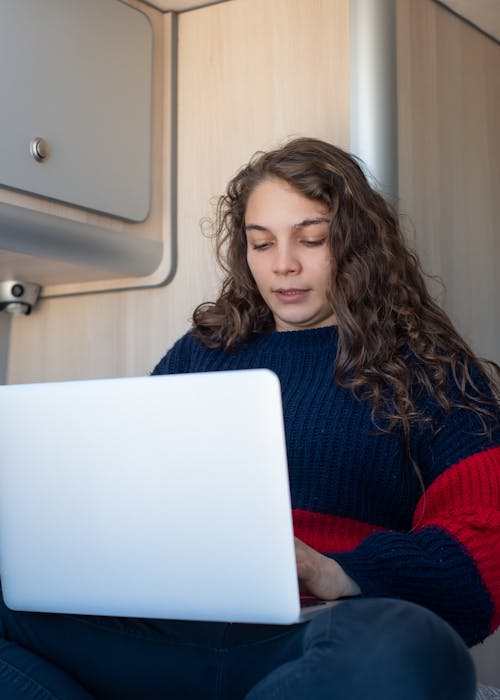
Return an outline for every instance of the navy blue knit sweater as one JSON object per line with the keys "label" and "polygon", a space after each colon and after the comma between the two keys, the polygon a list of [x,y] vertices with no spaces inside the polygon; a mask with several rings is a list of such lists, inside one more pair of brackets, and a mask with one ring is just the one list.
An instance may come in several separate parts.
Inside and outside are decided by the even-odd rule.
{"label": "navy blue knit sweater", "polygon": [[360,586],[363,595],[395,597],[413,601],[432,609],[454,626],[470,646],[485,638],[500,623],[500,430],[495,431],[491,440],[478,434],[481,430],[472,412],[456,409],[446,416],[431,399],[423,400],[423,412],[433,420],[414,430],[410,448],[423,474],[426,490],[423,495],[399,431],[383,434],[372,421],[370,406],[336,384],[332,376],[338,338],[336,326],[302,331],[265,333],[230,353],[206,347],[190,333],[180,339],[154,369],[153,374],[163,374],[259,368],[272,369],[281,381],[295,534],[312,547],[336,559],[350,577]]}

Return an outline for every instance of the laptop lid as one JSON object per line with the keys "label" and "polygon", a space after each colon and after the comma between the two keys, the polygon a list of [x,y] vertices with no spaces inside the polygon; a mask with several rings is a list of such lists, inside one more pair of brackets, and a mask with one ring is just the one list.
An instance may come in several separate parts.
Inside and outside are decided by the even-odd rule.
{"label": "laptop lid", "polygon": [[219,621],[290,623],[299,619],[299,601],[279,378],[267,369],[5,386],[0,387],[0,568],[5,604],[14,609],[54,612]]}

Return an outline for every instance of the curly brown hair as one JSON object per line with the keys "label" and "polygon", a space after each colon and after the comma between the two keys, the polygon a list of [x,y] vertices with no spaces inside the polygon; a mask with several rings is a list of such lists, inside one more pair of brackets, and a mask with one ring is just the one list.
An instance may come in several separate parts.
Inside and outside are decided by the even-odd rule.
{"label": "curly brown hair", "polygon": [[[249,196],[257,184],[268,178],[279,178],[307,197],[325,203],[332,214],[328,240],[333,264],[329,297],[338,325],[339,341],[334,373],[337,382],[371,403],[374,418],[381,420],[388,431],[399,425],[408,439],[411,424],[422,419],[418,406],[419,392],[429,393],[447,411],[453,405],[465,406],[478,415],[485,430],[489,431],[498,414],[500,369],[495,363],[479,360],[455,329],[447,314],[431,299],[418,258],[405,241],[396,213],[386,200],[371,187],[356,159],[338,147],[314,138],[298,138],[275,150],[257,153],[229,182],[226,193],[218,201],[214,226],[217,258],[225,273],[218,301],[198,305],[193,315],[193,332],[205,345],[230,351],[253,335],[274,329],[274,321],[255,284],[246,259],[245,212]],[[479,366],[485,370],[478,385],[474,368]],[[450,398],[450,379],[456,387],[458,399]]]}

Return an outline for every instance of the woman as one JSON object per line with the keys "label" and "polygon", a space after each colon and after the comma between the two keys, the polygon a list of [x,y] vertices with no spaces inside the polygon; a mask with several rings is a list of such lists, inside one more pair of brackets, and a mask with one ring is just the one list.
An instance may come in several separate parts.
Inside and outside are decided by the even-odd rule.
{"label": "woman", "polygon": [[269,698],[473,699],[475,690],[474,670],[466,647],[482,640],[498,626],[500,609],[500,435],[498,395],[500,372],[494,364],[480,363],[427,293],[417,258],[406,248],[395,215],[383,198],[370,187],[357,163],[347,153],[317,139],[297,139],[274,151],[258,154],[233,178],[219,203],[216,222],[217,252],[226,274],[218,300],[195,309],[192,330],[177,342],[153,371],[157,374],[267,367],[278,373],[282,388],[296,544],[297,572],[302,590],[319,598],[343,601],[306,624],[283,626],[124,620],[2,612],[6,639],[11,640],[10,666],[0,668],[15,697],[89,697],[110,698],[215,698],[261,700]]}

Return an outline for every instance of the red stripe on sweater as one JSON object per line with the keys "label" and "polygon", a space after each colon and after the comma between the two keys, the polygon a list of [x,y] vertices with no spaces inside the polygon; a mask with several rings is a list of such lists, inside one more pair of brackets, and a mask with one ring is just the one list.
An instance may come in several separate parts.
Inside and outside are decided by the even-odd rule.
{"label": "red stripe on sweater", "polygon": [[295,535],[311,547],[321,552],[334,552],[338,553],[352,550],[366,537],[375,533],[384,531],[384,528],[379,527],[351,519],[338,516],[307,511],[294,508],[292,512]]}
{"label": "red stripe on sweater", "polygon": [[415,512],[414,528],[420,529],[429,525],[434,525],[446,531],[459,541],[476,564],[482,579],[492,598],[495,610],[492,621],[491,633],[500,625],[500,447],[496,447],[464,459],[441,474],[421,498]]}

